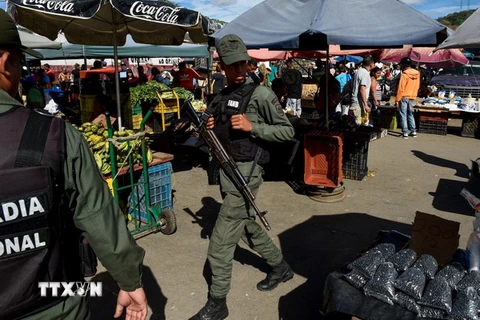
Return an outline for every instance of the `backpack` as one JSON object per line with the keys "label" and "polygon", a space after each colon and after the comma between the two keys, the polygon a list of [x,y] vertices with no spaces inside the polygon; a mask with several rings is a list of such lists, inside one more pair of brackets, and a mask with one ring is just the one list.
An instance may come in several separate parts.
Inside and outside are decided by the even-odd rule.
{"label": "backpack", "polygon": [[352,103],[353,83],[353,77],[349,80],[348,80],[343,89],[341,96],[340,104],[343,105],[349,105]]}

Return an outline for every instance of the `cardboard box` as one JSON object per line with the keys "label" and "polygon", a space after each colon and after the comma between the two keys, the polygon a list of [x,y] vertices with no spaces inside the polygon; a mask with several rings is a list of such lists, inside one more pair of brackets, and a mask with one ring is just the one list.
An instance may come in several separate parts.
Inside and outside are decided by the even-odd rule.
{"label": "cardboard box", "polygon": [[423,254],[428,254],[433,256],[437,261],[439,266],[445,266],[450,262],[459,244],[460,235],[458,235],[460,223],[444,219],[437,216],[417,211],[412,228],[412,236],[409,247],[415,251],[419,257]]}

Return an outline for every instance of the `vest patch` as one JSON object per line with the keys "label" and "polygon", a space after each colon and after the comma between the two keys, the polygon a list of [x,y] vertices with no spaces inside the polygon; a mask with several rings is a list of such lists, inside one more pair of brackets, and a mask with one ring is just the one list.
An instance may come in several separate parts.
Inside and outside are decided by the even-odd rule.
{"label": "vest patch", "polygon": [[49,208],[48,203],[48,197],[46,193],[44,193],[36,196],[24,197],[20,199],[2,202],[0,204],[0,224],[5,224],[30,218],[35,217],[46,214]]}
{"label": "vest patch", "polygon": [[27,233],[22,234],[8,235],[4,237],[0,238],[0,259],[2,259],[17,255],[26,253],[32,251],[41,250],[47,248],[48,244],[48,229],[45,228],[43,229],[31,231]]}
{"label": "vest patch", "polygon": [[227,102],[227,106],[230,107],[237,108],[238,110],[239,105],[239,101],[232,100],[228,100]]}

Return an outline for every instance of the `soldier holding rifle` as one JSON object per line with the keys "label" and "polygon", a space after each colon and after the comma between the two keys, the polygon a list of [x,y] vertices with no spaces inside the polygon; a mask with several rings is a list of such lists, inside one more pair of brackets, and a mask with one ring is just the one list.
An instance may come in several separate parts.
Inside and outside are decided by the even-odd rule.
{"label": "soldier holding rifle", "polygon": [[[255,85],[251,79],[247,78],[247,62],[250,58],[245,45],[238,36],[229,34],[223,37],[218,43],[217,50],[221,60],[220,64],[227,78],[227,87],[219,93],[208,107],[207,112],[214,115],[207,120],[206,128],[213,131],[223,147],[235,162],[254,196],[256,195],[261,184],[263,171],[262,164],[269,162],[268,147],[267,143],[280,143],[290,141],[294,135],[294,131],[274,93],[267,87]],[[223,203],[209,242],[208,259],[212,272],[212,282],[207,303],[192,319],[208,320],[221,320],[228,316],[226,297],[230,287],[233,255],[237,244],[241,239],[262,256],[273,269],[266,278],[257,284],[258,291],[271,291],[281,283],[290,280],[294,274],[288,264],[284,261],[282,253],[262,227],[255,220],[255,211],[251,201],[239,190],[238,182],[228,174],[228,170],[221,170],[220,181]],[[267,221],[262,222],[268,230]]]}

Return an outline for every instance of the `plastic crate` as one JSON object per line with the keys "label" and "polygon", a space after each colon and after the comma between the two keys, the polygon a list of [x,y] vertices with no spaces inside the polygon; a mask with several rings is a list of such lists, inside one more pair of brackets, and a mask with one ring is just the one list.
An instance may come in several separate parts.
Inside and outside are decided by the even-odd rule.
{"label": "plastic crate", "polygon": [[306,184],[310,185],[332,187],[337,187],[343,179],[342,170],[342,147],[343,133],[339,132],[312,131],[304,136],[304,151],[305,159],[304,180]]}
{"label": "plastic crate", "polygon": [[156,107],[155,106],[154,112],[161,113],[162,113],[162,104],[163,106],[163,113],[170,113],[177,112],[178,108],[180,107],[179,105],[179,101],[175,98],[169,98],[167,99],[162,99]]}
{"label": "plastic crate", "polygon": [[433,121],[445,123],[448,123],[448,112],[428,112],[420,111],[419,114],[419,120],[420,122],[425,121]]}
{"label": "plastic crate", "polygon": [[446,135],[447,133],[447,123],[446,123],[439,121],[420,121],[419,124],[419,132],[424,133],[442,135]]}
{"label": "plastic crate", "polygon": [[368,168],[367,164],[368,156],[369,141],[363,140],[354,140],[346,138],[343,145],[343,165],[342,169],[344,178],[354,180],[362,180],[366,176],[368,172]]}
{"label": "plastic crate", "polygon": [[92,120],[94,108],[95,95],[89,95],[81,94],[80,97],[80,109],[81,119],[82,123],[89,122]]}
{"label": "plastic crate", "polygon": [[480,138],[480,132],[478,129],[479,127],[480,117],[476,117],[474,118],[463,118],[462,123],[462,127],[461,136],[465,137]]}
{"label": "plastic crate", "polygon": [[[149,182],[150,200],[151,206],[160,206],[160,211],[167,209],[173,210],[172,192],[171,181],[172,166],[170,162],[165,162],[148,168]],[[141,184],[134,188],[136,190],[129,195],[129,212],[132,216],[137,214],[136,219],[138,219],[142,222],[146,223],[148,222],[146,206],[145,205],[145,198],[144,185]],[[140,183],[144,181],[142,175],[138,181]]]}
{"label": "plastic crate", "polygon": [[134,130],[140,129],[140,124],[143,119],[142,110],[140,103],[133,107],[130,107],[130,103],[125,112],[124,118],[126,126],[131,129],[136,129]]}
{"label": "plastic crate", "polygon": [[391,130],[395,130],[396,129],[398,124],[397,119],[397,112],[396,108],[379,108],[380,112],[378,118],[373,122],[374,126]]}

